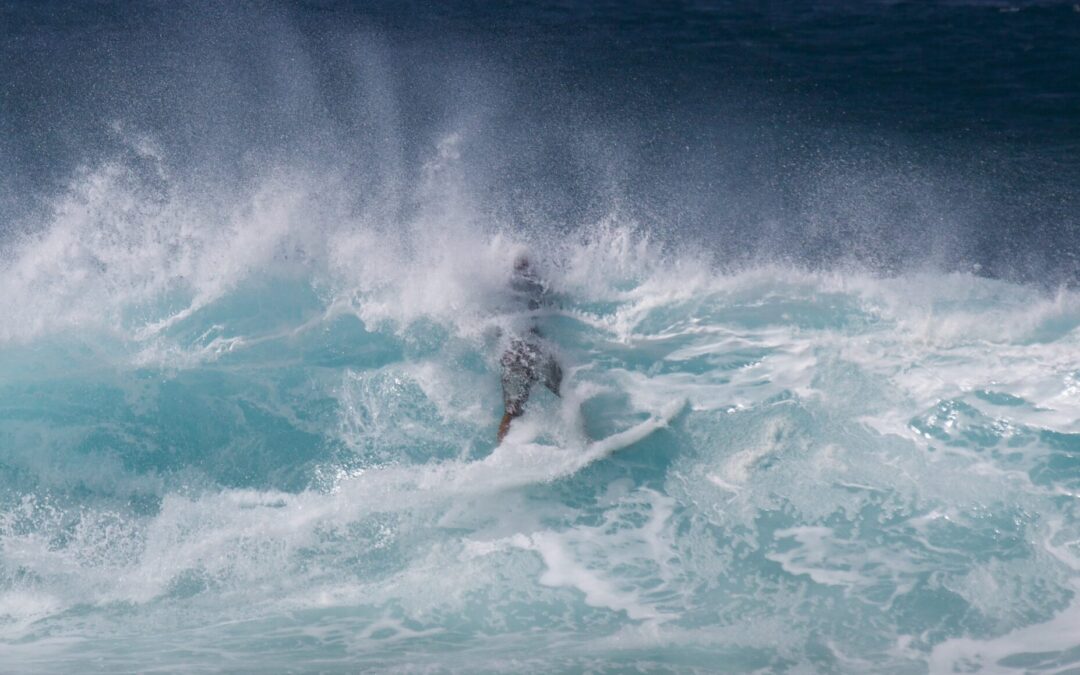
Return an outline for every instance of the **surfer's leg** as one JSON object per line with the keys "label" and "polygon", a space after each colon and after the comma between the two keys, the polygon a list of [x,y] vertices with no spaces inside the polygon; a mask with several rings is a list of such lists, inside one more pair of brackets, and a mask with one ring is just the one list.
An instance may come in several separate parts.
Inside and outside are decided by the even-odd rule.
{"label": "surfer's leg", "polygon": [[525,405],[528,400],[531,381],[520,372],[504,372],[502,380],[504,408],[513,418],[523,414]]}
{"label": "surfer's leg", "polygon": [[561,384],[563,375],[561,367],[557,360],[553,357],[548,355],[542,369],[543,375],[543,379],[545,386],[557,396],[561,396]]}
{"label": "surfer's leg", "polygon": [[512,348],[504,353],[501,360],[502,371],[501,378],[504,406],[504,414],[500,423],[497,438],[500,443],[507,433],[512,419],[523,414],[533,379],[532,372],[527,359],[527,355],[519,349]]}
{"label": "surfer's leg", "polygon": [[522,392],[513,398],[508,397],[504,385],[504,413],[499,425],[497,436],[497,441],[501,443],[508,432],[512,419],[522,415],[524,411],[524,406],[528,399],[529,390],[529,384],[527,383]]}
{"label": "surfer's leg", "polygon": [[504,413],[504,414],[499,425],[497,436],[497,440],[500,444],[509,431],[510,424],[514,416],[508,411]]}

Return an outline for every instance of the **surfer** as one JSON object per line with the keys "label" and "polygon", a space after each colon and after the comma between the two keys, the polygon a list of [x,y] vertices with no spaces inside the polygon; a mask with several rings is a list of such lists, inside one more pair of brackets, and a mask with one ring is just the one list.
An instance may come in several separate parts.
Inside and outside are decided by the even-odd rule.
{"label": "surfer", "polygon": [[498,429],[497,439],[500,443],[507,434],[512,420],[522,414],[533,384],[539,380],[556,395],[560,395],[562,371],[558,361],[544,349],[534,313],[544,304],[546,289],[532,268],[528,257],[523,254],[515,258],[510,286],[517,306],[528,310],[528,320],[523,330],[513,331],[509,336],[509,344],[501,358],[501,377],[504,405],[504,413]]}

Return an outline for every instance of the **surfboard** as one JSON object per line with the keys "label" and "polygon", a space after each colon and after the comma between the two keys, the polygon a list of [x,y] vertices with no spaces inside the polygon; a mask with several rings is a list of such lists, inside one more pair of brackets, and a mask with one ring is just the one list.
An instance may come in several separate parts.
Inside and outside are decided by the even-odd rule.
{"label": "surfboard", "polygon": [[488,491],[507,489],[531,484],[548,482],[572,475],[590,464],[636,444],[658,430],[667,426],[685,408],[686,400],[673,400],[646,419],[623,430],[581,446],[562,446],[531,442],[514,441],[510,436],[484,459],[458,466],[443,482],[460,487],[468,485],[472,489],[479,485]]}
{"label": "surfboard", "polygon": [[583,466],[630,446],[646,438],[656,431],[667,426],[682,411],[686,404],[686,400],[672,400],[648,419],[626,429],[590,443],[582,455],[585,460]]}

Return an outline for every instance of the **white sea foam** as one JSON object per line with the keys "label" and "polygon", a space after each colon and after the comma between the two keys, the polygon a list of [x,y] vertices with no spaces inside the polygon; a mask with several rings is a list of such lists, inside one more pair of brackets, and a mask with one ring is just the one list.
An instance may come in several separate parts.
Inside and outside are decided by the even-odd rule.
{"label": "white sea foam", "polygon": [[[855,271],[804,271],[764,263],[742,269],[717,267],[704,253],[675,250],[615,215],[562,237],[526,236],[481,220],[470,204],[454,199],[462,137],[449,135],[434,149],[409,216],[391,224],[323,202],[320,182],[280,173],[210,218],[168,180],[162,158],[146,151],[141,171],[113,163],[83,174],[48,226],[9,249],[0,268],[0,368],[4,376],[5,512],[0,519],[0,652],[26,666],[91,620],[101,635],[161,636],[180,625],[211,654],[225,637],[197,632],[205,624],[331,643],[341,653],[377,666],[426,663],[439,640],[458,641],[465,664],[477,645],[527,645],[538,621],[548,627],[545,646],[577,656],[647,649],[761,655],[806,669],[857,670],[869,662],[893,669],[1070,667],[1078,550],[1075,511],[1080,381],[1076,365],[1080,296],[960,274],[910,273],[887,279]],[[557,348],[566,375],[560,401],[540,386],[501,446],[493,440],[500,413],[498,331],[521,316],[506,301],[511,261],[529,250],[558,305],[532,314]],[[1059,654],[1053,664],[1022,652]]]}

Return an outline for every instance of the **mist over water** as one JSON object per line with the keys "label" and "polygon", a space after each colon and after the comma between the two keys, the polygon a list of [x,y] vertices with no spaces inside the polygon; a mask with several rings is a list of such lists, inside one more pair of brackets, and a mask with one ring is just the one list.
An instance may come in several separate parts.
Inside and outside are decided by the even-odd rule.
{"label": "mist over water", "polygon": [[[306,3],[12,4],[0,7],[0,667],[13,672],[345,672],[370,669],[409,672],[1066,672],[1079,664],[1077,458],[1080,453],[1077,266],[1080,16],[1069,3],[819,4],[810,6],[597,4],[454,5]],[[501,335],[522,318],[536,319],[567,373],[561,399],[540,388],[499,447]],[[555,304],[525,318],[507,294],[513,260],[527,251]]]}
{"label": "mist over water", "polygon": [[1075,278],[1077,110],[1075,13],[1069,4],[1033,4],[1016,13],[980,3],[933,8],[883,4],[759,8],[735,5],[689,7],[538,5],[499,9],[462,3],[438,9],[393,2],[354,8],[344,4],[160,4],[134,10],[104,3],[74,8],[46,3],[6,8],[3,212],[7,222],[48,220],[51,204],[77,173],[127,152],[131,137],[145,137],[160,150],[176,183],[218,201],[213,212],[249,197],[268,173],[284,170],[337,186],[317,199],[392,221],[415,204],[423,167],[444,137],[458,136],[461,172],[453,199],[471,206],[483,220],[521,229],[574,229],[618,211],[675,240],[695,235],[726,260],[781,256],[811,266],[853,262],[891,273],[922,264],[1054,284]]}

